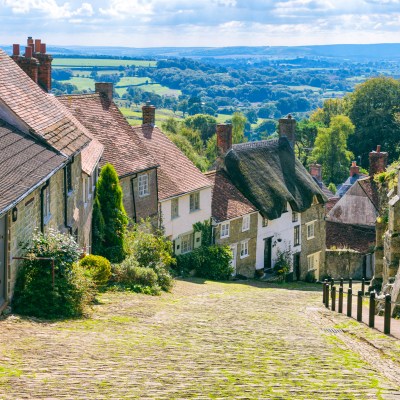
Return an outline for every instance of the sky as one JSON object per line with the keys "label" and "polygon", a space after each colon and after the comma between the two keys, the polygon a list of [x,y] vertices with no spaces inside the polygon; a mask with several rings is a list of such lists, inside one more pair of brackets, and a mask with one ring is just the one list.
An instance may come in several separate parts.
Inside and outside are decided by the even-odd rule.
{"label": "sky", "polygon": [[189,0],[69,0],[0,0],[0,44],[25,43],[27,35],[38,38],[50,45],[81,45],[134,47],[199,46],[213,47],[230,46],[270,46],[283,45],[287,46],[350,43],[389,43],[400,42],[400,0]]}

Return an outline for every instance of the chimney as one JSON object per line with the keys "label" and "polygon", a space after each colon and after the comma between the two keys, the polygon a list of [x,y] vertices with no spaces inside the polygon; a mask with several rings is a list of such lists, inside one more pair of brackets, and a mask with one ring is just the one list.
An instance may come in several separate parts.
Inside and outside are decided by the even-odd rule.
{"label": "chimney", "polygon": [[311,164],[309,167],[309,171],[311,176],[315,178],[318,182],[322,182],[322,166],[319,164]]}
{"label": "chimney", "polygon": [[357,167],[356,161],[352,161],[352,164],[350,168],[350,177],[353,177],[354,175],[358,175],[360,174],[360,170],[358,165]]}
{"label": "chimney", "polygon": [[41,43],[41,39],[35,39],[35,56],[38,60],[40,65],[39,64],[38,77],[38,84],[48,93],[51,89],[51,71],[52,69],[51,64],[53,59],[52,56],[46,53],[46,43]]}
{"label": "chimney", "polygon": [[20,45],[18,44],[13,44],[13,56],[19,56],[20,54]]}
{"label": "chimney", "polygon": [[35,42],[35,51],[36,53],[40,53],[41,51],[41,39],[36,39]]}
{"label": "chimney", "polygon": [[11,57],[28,76],[36,83],[38,82],[38,70],[39,64],[36,58],[33,57],[32,51],[32,47],[30,46],[25,47],[25,54],[20,56],[20,48],[19,44],[13,44],[13,54]]}
{"label": "chimney", "polygon": [[143,125],[148,125],[155,126],[155,113],[156,107],[152,105],[151,104],[149,100],[148,102],[147,100],[146,105],[145,104],[142,108],[143,121]]}
{"label": "chimney", "polygon": [[217,124],[216,130],[217,142],[217,146],[218,156],[222,156],[223,157],[232,147],[232,125],[230,124]]}
{"label": "chimney", "polygon": [[286,136],[292,148],[294,149],[295,141],[295,136],[296,122],[294,118],[289,114],[287,118],[283,118],[279,119],[278,129],[279,137],[281,137]]}
{"label": "chimney", "polygon": [[376,151],[373,151],[369,153],[369,163],[370,167],[369,170],[369,174],[372,178],[375,174],[379,173],[384,172],[386,168],[388,160],[388,153],[386,152],[381,152],[381,147],[382,146],[378,145]]}
{"label": "chimney", "polygon": [[111,103],[113,98],[113,83],[105,82],[96,82],[95,85],[95,92],[100,94],[102,97],[106,99]]}

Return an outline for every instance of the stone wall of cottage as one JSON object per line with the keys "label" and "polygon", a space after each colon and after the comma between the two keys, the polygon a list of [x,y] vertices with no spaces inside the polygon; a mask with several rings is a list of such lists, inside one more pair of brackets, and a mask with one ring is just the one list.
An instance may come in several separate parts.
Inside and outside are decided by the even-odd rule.
{"label": "stone wall of cottage", "polygon": [[[155,168],[138,174],[134,177],[130,176],[122,178],[120,182],[123,192],[123,204],[128,215],[133,221],[136,216],[136,221],[140,222],[141,219],[145,219],[149,217],[153,221],[157,221],[158,209],[157,180],[157,171]],[[141,197],[139,196],[138,187],[138,177],[144,174],[148,174],[149,184],[149,195]],[[132,194],[132,187],[134,192]]]}
{"label": "stone wall of cottage", "polygon": [[[241,217],[236,219],[230,220],[230,233],[228,238],[221,238],[221,223],[216,227],[214,233],[215,243],[223,245],[236,246],[236,273],[248,277],[254,277],[255,273],[257,237],[258,223],[258,217],[257,213],[250,214],[250,229],[246,231],[242,232],[242,224],[243,218]],[[248,239],[249,256],[242,258],[240,254],[240,243]]]}
{"label": "stone wall of cottage", "polygon": [[[301,244],[300,267],[300,276],[302,280],[306,277],[308,270],[308,262],[307,257],[320,251],[320,260],[319,271],[315,271],[316,279],[319,279],[321,272],[324,268],[325,260],[326,238],[325,209],[323,205],[317,204],[312,206],[307,210],[301,214]],[[314,238],[310,239],[307,239],[307,223],[311,222],[315,220],[314,231]]]}

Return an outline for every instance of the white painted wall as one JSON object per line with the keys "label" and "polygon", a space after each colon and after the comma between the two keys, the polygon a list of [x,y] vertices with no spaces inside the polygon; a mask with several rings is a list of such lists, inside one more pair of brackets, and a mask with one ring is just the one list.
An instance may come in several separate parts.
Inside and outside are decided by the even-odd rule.
{"label": "white painted wall", "polygon": [[193,231],[193,224],[197,222],[202,222],[211,218],[211,187],[200,191],[200,209],[194,212],[190,212],[190,193],[179,197],[179,217],[171,219],[171,200],[167,200],[160,202],[162,219],[162,224],[165,230],[165,236],[171,236],[172,240],[183,234]]}
{"label": "white painted wall", "polygon": [[[297,225],[301,225],[301,214],[298,213],[298,222],[292,222],[292,211],[288,203],[288,212],[283,213],[280,218],[273,220],[268,220],[268,225],[265,227],[262,226],[262,216],[258,213],[258,225],[257,246],[256,269],[264,269],[264,238],[273,237],[272,242],[272,268],[275,264],[278,249],[283,251],[290,249],[293,254],[301,251],[301,230],[300,233],[300,245],[294,247],[294,227]],[[281,238],[281,242],[277,240]]]}

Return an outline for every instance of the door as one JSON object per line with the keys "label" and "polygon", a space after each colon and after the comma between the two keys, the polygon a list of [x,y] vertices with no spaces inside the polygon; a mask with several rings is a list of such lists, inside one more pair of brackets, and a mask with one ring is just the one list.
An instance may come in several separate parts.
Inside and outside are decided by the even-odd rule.
{"label": "door", "polygon": [[230,246],[230,248],[232,252],[232,256],[231,265],[233,269],[232,276],[234,276],[236,275],[236,271],[237,255],[237,244]]}
{"label": "door", "polygon": [[4,302],[5,298],[5,266],[6,256],[5,252],[6,246],[6,234],[5,217],[0,217],[0,304]]}
{"label": "door", "polygon": [[266,270],[271,269],[272,263],[272,237],[270,237],[265,239],[264,240],[264,270]]}
{"label": "door", "polygon": [[294,268],[294,275],[296,280],[299,281],[301,277],[300,264],[300,253],[295,253],[294,256],[294,262],[293,260]]}

